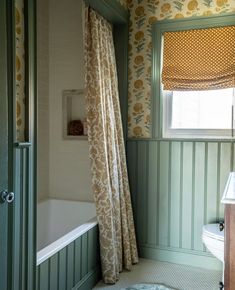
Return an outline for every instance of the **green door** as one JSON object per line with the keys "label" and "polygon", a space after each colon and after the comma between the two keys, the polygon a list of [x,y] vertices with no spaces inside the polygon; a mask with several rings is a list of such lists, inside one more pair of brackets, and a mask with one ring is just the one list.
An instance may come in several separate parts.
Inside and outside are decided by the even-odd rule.
{"label": "green door", "polygon": [[[6,1],[0,1],[0,195],[4,194],[3,191],[8,189],[8,111],[7,98],[8,94],[7,83],[7,40],[6,17]],[[8,251],[11,249],[8,249],[8,215],[9,205],[7,202],[3,202],[0,196],[0,290],[6,290],[7,286],[8,264]]]}

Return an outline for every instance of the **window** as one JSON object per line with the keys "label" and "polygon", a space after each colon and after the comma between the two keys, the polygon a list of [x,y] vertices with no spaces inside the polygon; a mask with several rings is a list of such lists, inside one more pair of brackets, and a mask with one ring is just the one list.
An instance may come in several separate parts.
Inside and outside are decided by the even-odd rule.
{"label": "window", "polygon": [[163,123],[163,137],[211,137],[209,136],[218,137],[231,137],[232,123],[232,110],[234,94],[234,89],[228,89],[201,91],[164,91],[163,96],[163,114],[164,118]]}
{"label": "window", "polygon": [[235,109],[233,114],[232,109],[235,104],[235,65],[234,61],[235,37],[234,15],[202,17],[191,19],[159,21],[153,25],[153,43],[152,76],[153,110],[152,118],[153,124],[153,137],[162,138],[204,138],[208,139],[212,138],[231,138],[233,122],[235,130]]}

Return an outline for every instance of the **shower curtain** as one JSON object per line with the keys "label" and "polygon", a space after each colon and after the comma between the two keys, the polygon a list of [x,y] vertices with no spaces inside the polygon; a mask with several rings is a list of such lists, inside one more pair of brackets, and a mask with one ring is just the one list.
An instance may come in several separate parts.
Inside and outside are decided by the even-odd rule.
{"label": "shower curtain", "polygon": [[138,258],[135,233],[129,187],[126,165],[124,141],[122,129],[118,90],[118,85],[115,56],[112,31],[112,26],[102,17],[90,8],[85,8],[85,51],[86,73],[85,79],[86,85],[86,97],[88,136],[92,175],[92,184],[97,213],[100,235],[100,244],[101,260],[103,279],[105,283],[115,283],[119,277],[119,273],[124,268],[130,270],[131,265],[138,262]]}

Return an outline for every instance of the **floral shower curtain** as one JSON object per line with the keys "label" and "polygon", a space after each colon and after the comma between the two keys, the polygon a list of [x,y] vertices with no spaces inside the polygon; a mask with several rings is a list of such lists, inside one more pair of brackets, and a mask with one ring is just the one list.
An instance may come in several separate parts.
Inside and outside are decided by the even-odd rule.
{"label": "floral shower curtain", "polygon": [[115,283],[119,277],[119,273],[124,268],[129,270],[132,264],[138,262],[138,258],[135,233],[129,187],[126,165],[124,142],[123,136],[119,103],[118,86],[116,67],[115,55],[111,25],[102,17],[90,8],[86,8],[85,13],[85,38],[86,84],[87,117],[88,135],[90,150],[93,190],[97,213],[100,235],[100,243],[101,259],[103,278],[105,283]]}

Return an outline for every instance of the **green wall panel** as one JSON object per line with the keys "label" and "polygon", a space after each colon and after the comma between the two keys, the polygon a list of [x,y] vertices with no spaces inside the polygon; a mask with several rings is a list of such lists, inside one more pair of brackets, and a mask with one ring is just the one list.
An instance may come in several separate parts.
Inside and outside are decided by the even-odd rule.
{"label": "green wall panel", "polygon": [[[64,248],[58,253],[59,257],[58,264],[58,269],[59,275],[58,273],[59,286],[59,290],[66,290],[67,278],[67,271],[66,266],[67,262],[66,255],[66,248]],[[47,289],[51,289],[49,288],[45,288],[45,290]],[[43,277],[39,277],[42,279],[43,279]]]}
{"label": "green wall panel", "polygon": [[191,249],[192,222],[192,178],[193,166],[192,162],[193,156],[193,147],[191,142],[184,142],[183,145],[183,151],[182,156],[183,154],[182,167],[183,167],[182,172],[182,196],[180,208],[181,218],[181,222],[180,229],[181,233],[180,242],[180,246],[185,249]]}
{"label": "green wall panel", "polygon": [[82,249],[81,256],[82,266],[81,271],[82,279],[88,272],[88,233],[86,233],[82,235]]}
{"label": "green wall panel", "polygon": [[53,290],[57,290],[59,288],[58,285],[58,255],[55,255],[49,260],[50,264],[49,262],[50,268],[50,276],[49,285],[49,289]]}
{"label": "green wall panel", "polygon": [[146,161],[147,157],[147,144],[146,142],[142,142],[138,144],[138,154],[137,167],[138,167],[136,183],[137,181],[137,192],[138,192],[137,196],[136,205],[136,212],[141,214],[136,216],[137,222],[137,226],[139,229],[137,232],[138,238],[140,242],[141,243],[145,243],[146,241],[147,230],[146,232],[147,224],[147,212],[142,210],[147,207],[147,195],[143,194],[145,191],[145,186],[149,186],[147,184],[147,170],[146,165],[147,165]]}
{"label": "green wall panel", "polygon": [[75,272],[75,284],[77,284],[81,279],[81,237],[79,237],[79,238],[75,240],[74,245],[75,243],[75,262],[74,266]]}
{"label": "green wall panel", "polygon": [[194,222],[193,229],[194,227],[193,236],[193,247],[195,250],[202,251],[203,249],[203,245],[201,239],[201,237],[202,227],[205,222],[204,221],[204,206],[205,184],[205,143],[197,142],[195,144],[195,154],[197,157],[194,162],[195,162],[194,177],[194,206],[193,210]]}
{"label": "green wall panel", "polygon": [[146,206],[148,208],[147,215],[147,237],[146,237],[149,245],[153,245],[156,244],[157,238],[157,230],[155,226],[157,221],[157,189],[156,185],[158,177],[158,173],[155,169],[158,161],[158,144],[155,142],[150,141],[149,144],[148,151],[149,149],[148,159],[146,160],[148,168],[148,180],[149,178],[148,187],[148,202]]}
{"label": "green wall panel", "polygon": [[57,253],[37,267],[37,290],[71,290],[80,289],[91,290],[93,286],[97,283],[100,278],[100,266],[99,249],[98,226],[96,226],[88,231]]}
{"label": "green wall panel", "polygon": [[171,145],[171,160],[170,164],[171,176],[171,180],[169,181],[170,191],[170,197],[171,201],[169,211],[170,209],[169,235],[169,239],[170,243],[169,246],[178,248],[180,244],[180,212],[181,190],[180,173],[181,165],[180,167],[181,161],[181,146],[180,142],[172,142]]}
{"label": "green wall panel", "polygon": [[[234,145],[225,141],[211,141],[163,140],[159,139],[143,140],[129,139],[127,145],[128,165],[130,184],[139,249],[142,256],[148,258],[154,258],[174,262],[204,266],[208,268],[217,268],[221,265],[206,250],[202,242],[202,226],[207,223],[215,222],[224,218],[224,209],[220,201],[229,172],[234,168]],[[191,260],[192,256],[196,258]]]}
{"label": "green wall panel", "polygon": [[74,285],[74,243],[72,243],[66,247],[67,255],[67,268],[67,288],[65,289],[72,289],[72,288]]}
{"label": "green wall panel", "polygon": [[29,182],[29,178],[32,173],[31,166],[30,157],[32,153],[32,148],[29,144],[24,146],[18,146],[14,148],[14,168],[12,177],[14,181],[13,191],[15,194],[15,199],[11,206],[12,218],[13,230],[11,234],[12,249],[11,253],[12,259],[12,273],[10,281],[11,289],[17,290],[26,289],[34,289],[33,272],[35,268],[34,264],[33,255],[35,245],[34,234],[34,226],[35,216],[32,211],[34,207],[34,199],[32,183]]}
{"label": "green wall panel", "polygon": [[206,202],[205,215],[205,220],[209,222],[214,220],[217,214],[216,209],[217,211],[217,182],[214,181],[217,180],[218,170],[218,161],[217,163],[218,155],[218,144],[214,143],[208,143],[207,162],[207,179],[206,188],[207,192],[206,199],[205,204]]}
{"label": "green wall panel", "polygon": [[159,195],[158,202],[158,218],[159,222],[158,227],[158,241],[159,245],[167,246],[168,244],[168,233],[169,219],[168,221],[169,213],[169,200],[170,202],[169,193],[169,185],[168,180],[170,180],[169,167],[169,162],[170,158],[169,149],[170,149],[169,142],[160,142],[160,149],[159,170],[159,186],[158,197]]}

